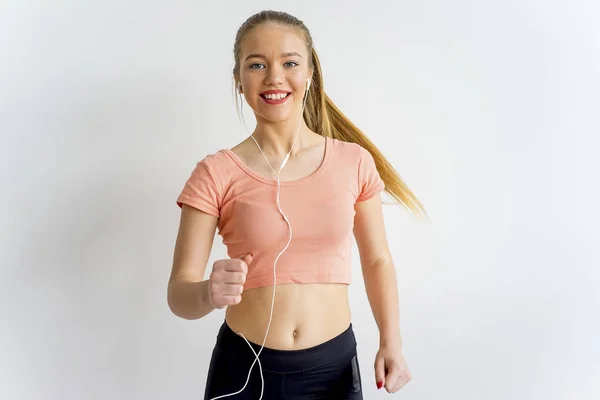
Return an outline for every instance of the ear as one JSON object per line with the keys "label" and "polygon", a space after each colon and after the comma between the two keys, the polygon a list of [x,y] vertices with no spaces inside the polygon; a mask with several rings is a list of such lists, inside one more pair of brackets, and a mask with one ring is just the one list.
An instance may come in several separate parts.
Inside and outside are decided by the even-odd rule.
{"label": "ear", "polygon": [[243,93],[243,89],[241,83],[241,79],[238,77],[240,76],[234,76],[234,80],[235,90],[239,92],[240,94]]}

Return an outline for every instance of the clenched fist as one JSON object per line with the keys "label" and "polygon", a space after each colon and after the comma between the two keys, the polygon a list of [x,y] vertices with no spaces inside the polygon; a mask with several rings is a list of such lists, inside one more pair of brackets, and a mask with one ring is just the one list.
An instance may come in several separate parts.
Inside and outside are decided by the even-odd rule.
{"label": "clenched fist", "polygon": [[252,262],[252,254],[248,254],[240,259],[225,259],[216,261],[213,265],[212,271],[209,280],[209,301],[213,307],[220,309],[230,305],[235,305],[241,302],[243,289],[243,286],[246,280],[246,275],[248,271],[248,265]]}

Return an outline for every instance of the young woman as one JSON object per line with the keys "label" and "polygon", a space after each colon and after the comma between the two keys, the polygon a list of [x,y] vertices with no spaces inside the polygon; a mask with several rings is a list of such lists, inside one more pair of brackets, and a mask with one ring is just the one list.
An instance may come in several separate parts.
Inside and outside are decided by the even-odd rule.
{"label": "young woman", "polygon": [[[402,351],[396,277],[385,234],[380,195],[384,189],[401,204],[419,215],[425,215],[422,206],[397,173],[367,137],[342,114],[324,93],[321,68],[309,31],[301,21],[284,12],[264,11],[249,18],[239,29],[234,44],[234,84],[255,114],[257,122],[254,132],[235,147],[207,155],[196,166],[177,200],[182,211],[168,291],[168,303],[174,314],[187,319],[200,319],[215,309],[227,307],[224,322],[217,335],[207,378],[205,399],[230,397],[239,399],[362,399],[362,384],[349,306],[351,240],[353,234],[359,250],[366,291],[380,334],[380,346],[374,363],[375,383],[390,393],[396,392],[411,379]],[[215,261],[208,281],[203,278],[217,228],[231,258]]]}

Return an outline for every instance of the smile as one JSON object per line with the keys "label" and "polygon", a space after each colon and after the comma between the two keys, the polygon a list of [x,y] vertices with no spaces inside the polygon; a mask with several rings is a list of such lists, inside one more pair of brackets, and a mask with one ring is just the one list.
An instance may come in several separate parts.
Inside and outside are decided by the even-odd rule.
{"label": "smile", "polygon": [[280,94],[276,94],[260,95],[260,97],[268,104],[275,105],[284,103],[290,96],[291,93],[278,93]]}

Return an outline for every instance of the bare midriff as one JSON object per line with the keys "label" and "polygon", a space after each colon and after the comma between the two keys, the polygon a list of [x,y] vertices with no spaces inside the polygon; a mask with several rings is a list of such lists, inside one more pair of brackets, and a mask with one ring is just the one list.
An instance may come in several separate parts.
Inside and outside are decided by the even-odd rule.
{"label": "bare midriff", "polygon": [[[297,350],[312,347],[325,342],[339,335],[348,328],[351,320],[347,284],[285,284],[276,286],[274,309],[265,347],[280,350]],[[242,294],[242,301],[237,305],[228,307],[226,313],[227,324],[236,333],[240,332],[250,342],[262,345],[268,325],[273,295],[273,285],[247,290]]]}

